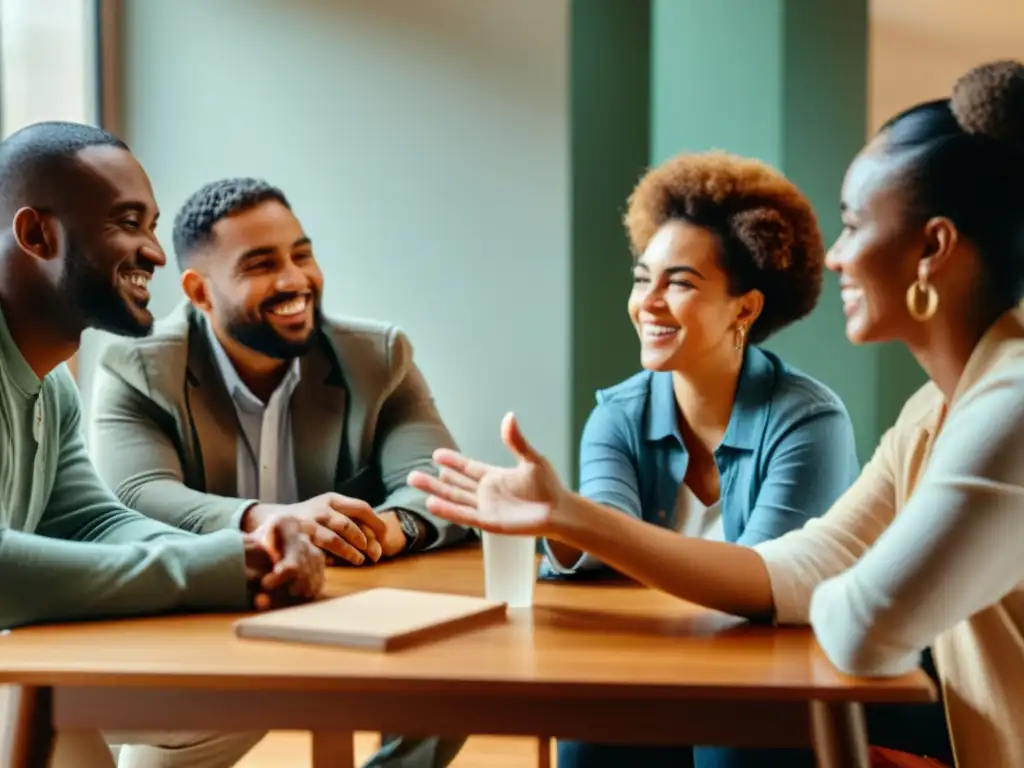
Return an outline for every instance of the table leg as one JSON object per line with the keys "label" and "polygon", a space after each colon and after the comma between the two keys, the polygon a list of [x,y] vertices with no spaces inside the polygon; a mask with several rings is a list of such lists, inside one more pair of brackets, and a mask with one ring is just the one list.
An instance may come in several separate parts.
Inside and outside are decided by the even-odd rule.
{"label": "table leg", "polygon": [[312,768],[355,768],[354,741],[354,734],[350,732],[328,732],[318,731],[312,733]]}
{"label": "table leg", "polygon": [[552,768],[552,760],[551,755],[552,745],[552,741],[550,737],[542,736],[537,738],[538,746],[538,760],[537,762],[538,768]]}
{"label": "table leg", "polygon": [[20,687],[13,698],[13,727],[9,734],[9,739],[6,745],[0,744],[0,757],[3,757],[2,765],[12,768],[48,768],[54,744],[54,734],[52,722],[52,690],[48,688]]}
{"label": "table leg", "polygon": [[858,703],[812,701],[810,705],[810,714],[813,743],[819,768],[870,768],[867,734],[862,707]]}

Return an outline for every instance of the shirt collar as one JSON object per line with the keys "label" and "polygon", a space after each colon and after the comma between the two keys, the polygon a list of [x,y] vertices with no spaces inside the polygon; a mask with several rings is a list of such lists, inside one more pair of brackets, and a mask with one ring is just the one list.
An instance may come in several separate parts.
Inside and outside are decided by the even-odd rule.
{"label": "shirt collar", "polygon": [[676,415],[676,405],[673,386],[672,374],[668,372],[654,372],[651,376],[649,382],[649,395],[647,417],[647,441],[657,442],[671,436],[675,436],[681,442]]}
{"label": "shirt collar", "polygon": [[[233,364],[217,338],[205,316],[202,316],[201,322],[212,349],[217,366],[227,390],[235,401],[248,407],[262,410],[266,404],[253,394],[239,376]],[[278,388],[294,387],[301,378],[299,357],[292,359],[289,369]]]}
{"label": "shirt collar", "polygon": [[963,395],[999,362],[1004,351],[1004,345],[1008,342],[1024,340],[1024,310],[1020,305],[1006,312],[986,331],[973,350],[956,386],[950,406],[955,405]]}
{"label": "shirt collar", "polygon": [[767,401],[774,388],[776,380],[776,371],[774,363],[765,352],[756,347],[750,346],[746,350],[730,420],[722,442],[725,446],[745,450],[754,450],[761,441],[770,410]]}
{"label": "shirt collar", "polygon": [[[763,433],[769,410],[765,403],[766,395],[772,390],[775,380],[775,366],[767,354],[758,348],[751,346],[745,352],[732,411],[722,444],[727,447],[745,450],[755,450]],[[651,375],[646,431],[648,441],[658,441],[673,436],[682,444],[682,438],[678,428],[676,405],[671,372],[656,372]]]}

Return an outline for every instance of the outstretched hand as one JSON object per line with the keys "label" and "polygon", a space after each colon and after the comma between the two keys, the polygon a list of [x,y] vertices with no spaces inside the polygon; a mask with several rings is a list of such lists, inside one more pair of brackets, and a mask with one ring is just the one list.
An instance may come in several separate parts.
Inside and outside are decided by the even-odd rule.
{"label": "outstretched hand", "polygon": [[452,450],[442,449],[435,452],[434,459],[441,468],[438,478],[421,471],[413,471],[408,478],[409,485],[428,493],[427,507],[430,512],[454,523],[478,528],[495,533],[545,536],[551,531],[554,513],[567,491],[548,460],[537,452],[521,433],[515,416],[510,413],[504,417],[501,427],[502,440],[518,461],[514,468],[498,467],[474,460]]}

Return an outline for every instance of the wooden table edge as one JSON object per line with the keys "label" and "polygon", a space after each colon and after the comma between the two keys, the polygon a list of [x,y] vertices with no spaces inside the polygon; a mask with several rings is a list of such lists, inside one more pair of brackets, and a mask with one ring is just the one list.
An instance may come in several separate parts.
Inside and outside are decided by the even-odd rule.
{"label": "wooden table edge", "polygon": [[[630,702],[592,702],[590,708],[562,707],[549,700],[546,707],[496,696],[489,703],[458,697],[449,711],[417,696],[397,701],[389,694],[364,698],[353,692],[338,695],[294,694],[275,699],[275,707],[250,692],[116,688],[89,689],[57,688],[22,688],[21,724],[5,763],[13,768],[45,768],[55,730],[193,730],[200,726],[208,730],[309,730],[313,736],[315,768],[350,768],[352,764],[352,731],[374,730],[424,736],[437,734],[457,736],[474,733],[540,736],[542,745],[551,736],[607,741],[644,744],[714,743],[739,747],[814,747],[823,766],[866,768],[867,743],[861,705],[848,702],[692,702],[674,712],[675,717],[666,719],[660,702],[635,708]],[[737,718],[750,727],[735,729]]]}
{"label": "wooden table edge", "polygon": [[168,690],[351,693],[403,692],[429,694],[514,696],[576,701],[598,697],[606,699],[655,700],[668,702],[737,700],[752,701],[812,701],[870,704],[903,703],[930,703],[938,700],[937,689],[929,677],[920,672],[922,680],[907,684],[877,685],[866,688],[847,688],[797,686],[727,685],[630,684],[593,682],[431,678],[419,677],[315,677],[295,675],[243,675],[68,671],[50,670],[0,671],[0,684],[39,687],[143,688],[160,687]]}

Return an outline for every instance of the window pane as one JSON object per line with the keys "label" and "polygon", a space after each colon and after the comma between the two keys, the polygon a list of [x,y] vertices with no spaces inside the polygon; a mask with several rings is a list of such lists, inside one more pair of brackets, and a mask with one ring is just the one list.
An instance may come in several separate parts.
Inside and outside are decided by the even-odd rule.
{"label": "window pane", "polygon": [[97,120],[95,0],[0,0],[0,135],[5,136],[27,124],[43,120],[64,120],[93,123]]}

